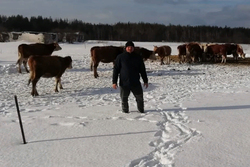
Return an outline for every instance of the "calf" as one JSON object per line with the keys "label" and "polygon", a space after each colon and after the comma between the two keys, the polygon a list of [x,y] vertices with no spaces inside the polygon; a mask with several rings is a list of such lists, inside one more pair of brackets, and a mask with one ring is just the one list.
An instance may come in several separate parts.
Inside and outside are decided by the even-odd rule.
{"label": "calf", "polygon": [[170,46],[165,45],[163,46],[159,46],[161,47],[154,46],[154,54],[155,54],[157,53],[160,58],[160,63],[161,61],[160,65],[163,65],[164,63],[164,61],[163,61],[166,56],[167,60],[167,64],[170,64],[170,58],[172,50]]}
{"label": "calf", "polygon": [[40,77],[48,78],[55,77],[56,79],[55,92],[58,92],[58,83],[60,89],[63,89],[61,82],[61,77],[67,68],[71,69],[72,67],[72,60],[70,56],[65,57],[55,56],[31,56],[28,60],[28,64],[31,72],[30,75],[29,81],[28,82],[28,86],[32,81],[32,88],[31,95],[33,96],[37,96],[39,95],[36,89],[36,85]]}
{"label": "calf", "polygon": [[21,73],[21,64],[22,62],[24,66],[27,73],[30,71],[27,68],[27,62],[28,58],[32,55],[46,55],[50,56],[51,55],[53,51],[57,51],[62,49],[59,45],[58,43],[44,44],[40,43],[36,43],[34,44],[22,44],[18,46],[18,59],[16,63],[17,65],[18,63],[18,72]]}

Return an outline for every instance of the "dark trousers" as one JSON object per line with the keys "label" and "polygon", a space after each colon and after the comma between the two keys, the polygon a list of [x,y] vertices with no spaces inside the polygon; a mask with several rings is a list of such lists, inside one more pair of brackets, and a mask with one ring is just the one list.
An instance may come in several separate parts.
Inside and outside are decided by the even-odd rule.
{"label": "dark trousers", "polygon": [[136,99],[137,104],[137,108],[139,111],[140,112],[144,112],[144,104],[143,93],[142,86],[140,85],[136,86],[127,87],[121,86],[120,89],[120,95],[122,103],[122,110],[123,112],[127,112],[129,111],[128,98],[130,94],[131,91]]}

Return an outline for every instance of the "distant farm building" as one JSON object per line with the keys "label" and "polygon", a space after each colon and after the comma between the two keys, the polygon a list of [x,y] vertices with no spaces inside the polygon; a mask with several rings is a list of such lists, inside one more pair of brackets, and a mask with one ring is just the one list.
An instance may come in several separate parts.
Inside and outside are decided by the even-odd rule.
{"label": "distant farm building", "polygon": [[66,42],[70,43],[79,42],[84,42],[84,37],[83,33],[75,32],[77,33],[60,33],[34,32],[0,32],[0,42],[5,42],[16,41],[20,40],[33,43],[43,43],[62,42]]}

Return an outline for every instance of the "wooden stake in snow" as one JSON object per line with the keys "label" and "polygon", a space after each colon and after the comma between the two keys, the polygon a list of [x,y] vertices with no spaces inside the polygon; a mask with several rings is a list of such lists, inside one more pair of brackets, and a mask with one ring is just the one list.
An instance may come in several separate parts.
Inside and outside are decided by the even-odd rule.
{"label": "wooden stake in snow", "polygon": [[15,100],[16,106],[19,119],[19,122],[21,130],[23,141],[24,144],[28,143],[26,142],[24,132],[22,123],[21,116],[18,104],[17,97],[16,95],[14,96]]}

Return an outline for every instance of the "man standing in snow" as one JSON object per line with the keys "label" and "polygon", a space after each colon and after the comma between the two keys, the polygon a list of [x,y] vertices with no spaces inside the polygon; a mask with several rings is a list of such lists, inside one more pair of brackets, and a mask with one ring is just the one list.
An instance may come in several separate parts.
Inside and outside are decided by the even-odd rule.
{"label": "man standing in snow", "polygon": [[146,89],[148,86],[148,80],[144,63],[142,57],[134,52],[134,44],[132,41],[128,41],[125,46],[126,51],[123,53],[117,56],[114,67],[113,72],[113,81],[112,79],[113,85],[111,86],[115,89],[117,89],[117,83],[118,77],[119,75],[120,95],[122,103],[122,112],[127,113],[129,113],[128,96],[129,98],[130,92],[132,92],[136,99],[138,111],[142,113],[144,113],[144,105],[143,92],[140,80],[140,75],[142,78]]}

